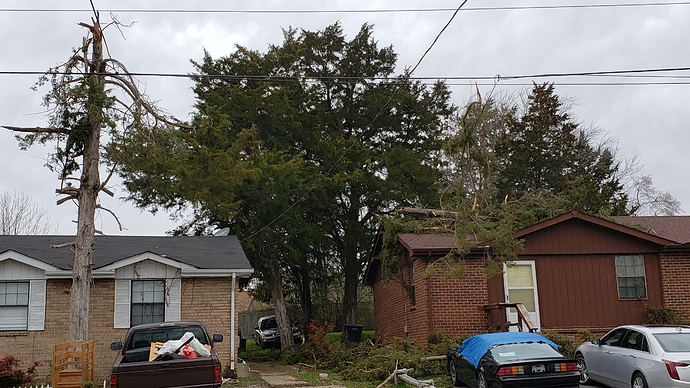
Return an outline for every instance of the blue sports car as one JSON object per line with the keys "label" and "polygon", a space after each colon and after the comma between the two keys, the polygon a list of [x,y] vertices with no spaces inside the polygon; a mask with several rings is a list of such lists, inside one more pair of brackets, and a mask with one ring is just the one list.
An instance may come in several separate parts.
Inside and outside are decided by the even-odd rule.
{"label": "blue sports car", "polygon": [[454,386],[468,386],[474,388],[484,388],[503,387],[507,388],[528,387],[578,387],[580,373],[575,360],[567,358],[560,353],[556,344],[545,337],[535,333],[519,332],[502,332],[476,335],[463,341],[460,348],[450,351],[447,357],[449,373]]}

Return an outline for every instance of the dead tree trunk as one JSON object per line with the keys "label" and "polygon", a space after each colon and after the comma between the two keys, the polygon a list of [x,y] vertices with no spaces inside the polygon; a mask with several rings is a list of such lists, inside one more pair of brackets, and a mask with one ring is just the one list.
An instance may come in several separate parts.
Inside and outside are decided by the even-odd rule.
{"label": "dead tree trunk", "polygon": [[99,157],[101,129],[103,122],[103,107],[96,99],[105,93],[103,75],[104,71],[102,37],[99,21],[95,20],[93,26],[83,25],[91,30],[93,36],[92,49],[92,59],[85,79],[89,89],[88,106],[88,131],[84,137],[83,162],[78,195],[78,224],[74,247],[75,252],[72,279],[70,307],[69,341],[84,341],[88,339],[90,295],[90,289],[92,277],[92,260],[94,244],[95,227],[94,223],[97,200],[101,187],[99,167],[101,162]]}

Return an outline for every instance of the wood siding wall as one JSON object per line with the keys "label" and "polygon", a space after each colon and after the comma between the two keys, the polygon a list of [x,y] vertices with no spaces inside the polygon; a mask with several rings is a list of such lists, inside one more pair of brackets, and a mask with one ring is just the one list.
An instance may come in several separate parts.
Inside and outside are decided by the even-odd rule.
{"label": "wood siding wall", "polygon": [[623,324],[641,324],[647,320],[646,307],[661,307],[662,297],[658,255],[649,254],[644,256],[647,298],[642,300],[634,299],[619,299],[614,255],[557,255],[545,257],[522,257],[523,260],[535,260],[542,328],[546,330],[564,330],[582,328],[594,329],[612,327]]}
{"label": "wood siding wall", "polygon": [[[524,236],[524,249],[519,259],[535,261],[541,324],[543,330],[575,331],[580,328],[599,330],[623,324],[643,323],[647,320],[646,307],[662,307],[663,299],[659,254],[662,247],[576,218]],[[621,300],[618,296],[615,255],[644,254],[647,299]],[[489,299],[504,301],[503,280],[499,279],[489,286]]]}

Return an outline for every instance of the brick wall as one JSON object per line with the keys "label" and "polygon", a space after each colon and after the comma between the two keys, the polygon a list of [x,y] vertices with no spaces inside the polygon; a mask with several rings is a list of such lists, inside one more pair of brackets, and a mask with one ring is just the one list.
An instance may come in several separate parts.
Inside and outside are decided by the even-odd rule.
{"label": "brick wall", "polygon": [[416,305],[412,305],[408,288],[410,277],[410,266],[401,268],[397,276],[388,281],[382,280],[374,285],[375,322],[377,336],[385,342],[395,337],[413,339],[419,346],[426,346],[428,334],[434,330],[442,330],[452,336],[474,334],[486,331],[487,321],[485,312],[479,308],[487,303],[488,297],[487,281],[484,272],[483,261],[469,259],[463,279],[448,279],[444,275],[432,276],[422,275],[428,263],[422,259],[416,259],[413,264]]}
{"label": "brick wall", "polygon": [[[22,370],[37,361],[44,365],[38,369],[37,378],[38,382],[49,381],[52,361],[52,345],[66,341],[69,322],[69,311],[71,279],[67,280],[47,280],[47,289],[45,331],[0,332],[0,358],[10,354],[16,357],[22,362]],[[224,334],[224,341],[216,346],[223,367],[226,371],[230,365],[230,344],[231,278],[204,278],[194,279],[184,278],[182,282],[182,296],[181,319],[204,322],[211,335],[218,333]],[[109,347],[111,342],[123,340],[127,329],[113,329],[114,280],[95,280],[91,292],[91,302],[89,328],[89,339],[95,341],[95,378],[97,382],[109,378],[110,370],[118,352],[112,351]],[[240,345],[235,340],[235,346]]]}
{"label": "brick wall", "polygon": [[690,256],[686,255],[660,254],[661,277],[663,300],[663,307],[675,310],[681,313],[685,324],[690,324]]}
{"label": "brick wall", "polygon": [[433,323],[432,328],[436,330],[442,330],[451,336],[463,336],[485,332],[488,324],[486,314],[482,307],[488,303],[488,292],[487,279],[484,272],[484,260],[474,259],[467,259],[464,275],[461,279],[450,279],[443,276],[429,278],[430,288],[433,292],[432,297]]}

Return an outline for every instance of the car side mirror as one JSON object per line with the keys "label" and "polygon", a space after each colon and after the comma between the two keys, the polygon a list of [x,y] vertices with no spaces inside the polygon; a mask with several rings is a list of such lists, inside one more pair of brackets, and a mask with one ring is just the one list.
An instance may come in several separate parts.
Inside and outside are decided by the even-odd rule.
{"label": "car side mirror", "polygon": [[222,334],[214,334],[213,337],[213,342],[223,342],[223,338],[224,339]]}
{"label": "car side mirror", "polygon": [[592,339],[590,342],[595,345],[601,345],[601,343],[599,339]]}
{"label": "car side mirror", "polygon": [[121,350],[123,347],[123,343],[118,341],[119,342],[112,342],[110,345],[110,349],[116,351]]}

